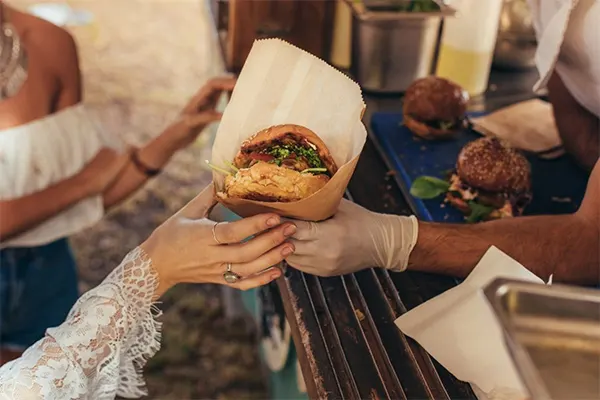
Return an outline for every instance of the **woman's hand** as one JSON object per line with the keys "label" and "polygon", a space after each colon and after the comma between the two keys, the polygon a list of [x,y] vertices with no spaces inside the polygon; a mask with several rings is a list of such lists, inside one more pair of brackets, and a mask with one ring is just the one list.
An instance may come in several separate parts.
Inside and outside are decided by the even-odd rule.
{"label": "woman's hand", "polygon": [[[143,165],[145,170],[161,170],[168,162],[175,153],[191,144],[209,123],[220,120],[221,114],[215,108],[221,94],[225,91],[232,91],[236,80],[232,78],[215,78],[205,84],[183,109],[179,118],[159,135],[136,152],[139,164]],[[110,207],[120,202],[141,186],[149,177],[147,173],[132,164],[125,172],[121,178],[115,182],[104,194],[104,204],[106,208]]]}
{"label": "woman's hand", "polygon": [[88,196],[94,196],[102,193],[117,179],[129,162],[129,153],[121,153],[109,148],[102,148],[96,155],[75,177],[85,189]]}
{"label": "woman's hand", "polygon": [[[217,224],[206,217],[215,204],[212,184],[176,214],[155,230],[148,240],[141,245],[152,261],[153,266],[159,276],[159,286],[156,293],[158,299],[167,289],[178,283],[211,283],[226,284],[232,287],[245,290],[266,284],[280,276],[281,272],[279,268],[269,268],[275,266],[294,251],[293,244],[285,242],[287,238],[294,234],[295,226],[290,223],[281,224],[280,217],[274,214],[265,214],[243,219],[235,222]],[[232,285],[225,282],[223,273],[227,270],[227,263],[231,263],[231,271],[243,278]],[[240,243],[249,236],[256,236],[247,242]]]}
{"label": "woman's hand", "polygon": [[222,114],[216,110],[217,103],[222,93],[232,91],[236,82],[234,78],[225,77],[211,79],[195,94],[182,111],[179,119],[166,129],[164,133],[169,140],[175,151],[186,147],[195,141],[197,137],[204,129],[208,124],[220,120]]}

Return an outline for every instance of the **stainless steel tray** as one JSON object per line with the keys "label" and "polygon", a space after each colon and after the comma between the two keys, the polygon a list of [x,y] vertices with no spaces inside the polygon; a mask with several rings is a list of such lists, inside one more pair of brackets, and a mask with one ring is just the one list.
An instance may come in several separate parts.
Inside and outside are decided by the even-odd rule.
{"label": "stainless steel tray", "polygon": [[508,349],[527,389],[534,400],[565,400],[569,399],[585,400],[600,399],[600,290],[587,289],[561,285],[543,285],[503,279],[497,279],[488,285],[484,291],[504,331]]}

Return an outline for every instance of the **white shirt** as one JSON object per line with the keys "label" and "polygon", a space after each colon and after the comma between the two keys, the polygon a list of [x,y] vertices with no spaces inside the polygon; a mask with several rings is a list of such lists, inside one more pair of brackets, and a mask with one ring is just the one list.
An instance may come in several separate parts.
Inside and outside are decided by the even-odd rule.
{"label": "white shirt", "polygon": [[600,117],[600,0],[529,0],[529,2],[538,39],[538,48],[536,56],[536,63],[541,77],[535,89],[544,88],[554,69],[558,73],[566,87],[575,99],[584,107],[594,114]]}
{"label": "white shirt", "polygon": [[[44,189],[79,172],[97,153],[102,147],[110,147],[119,150],[124,150],[124,143],[117,136],[105,131],[85,105],[80,104],[32,122],[9,129],[0,130],[0,200],[9,200],[25,196]],[[96,223],[102,218],[104,211],[101,196],[93,196],[82,200],[71,207],[18,236],[0,244],[0,248],[7,247],[25,247],[43,245],[78,232]]]}

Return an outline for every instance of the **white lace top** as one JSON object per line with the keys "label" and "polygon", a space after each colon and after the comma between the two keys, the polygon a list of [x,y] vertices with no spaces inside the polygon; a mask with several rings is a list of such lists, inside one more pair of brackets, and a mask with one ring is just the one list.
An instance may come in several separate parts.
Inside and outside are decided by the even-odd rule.
{"label": "white lace top", "polygon": [[128,254],[120,266],[111,273],[100,285],[83,295],[74,306],[63,324],[55,328],[48,329],[45,337],[26,350],[22,357],[7,364],[0,368],[0,400],[31,400],[35,399],[54,400],[114,399],[117,395],[128,398],[137,398],[146,394],[141,368],[160,348],[160,323],[154,319],[161,313],[152,305],[152,298],[158,284],[158,278],[149,258],[141,249],[137,248]]}

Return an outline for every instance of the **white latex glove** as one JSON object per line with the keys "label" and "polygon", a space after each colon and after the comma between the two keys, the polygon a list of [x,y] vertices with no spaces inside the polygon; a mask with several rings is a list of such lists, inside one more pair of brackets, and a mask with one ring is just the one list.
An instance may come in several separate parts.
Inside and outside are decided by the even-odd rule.
{"label": "white latex glove", "polygon": [[335,216],[328,220],[319,223],[300,221],[293,221],[297,228],[292,240],[296,251],[285,260],[292,266],[307,273],[322,276],[330,276],[346,274],[370,267],[380,267],[403,272],[407,267],[409,256],[416,243],[418,234],[418,222],[414,216],[408,217],[375,213],[367,210],[354,203],[344,199]]}

